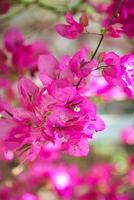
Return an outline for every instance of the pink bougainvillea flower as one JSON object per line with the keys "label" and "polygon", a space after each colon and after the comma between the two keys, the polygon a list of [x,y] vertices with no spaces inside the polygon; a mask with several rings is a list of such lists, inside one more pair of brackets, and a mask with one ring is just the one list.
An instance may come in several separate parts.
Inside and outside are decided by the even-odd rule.
{"label": "pink bougainvillea flower", "polygon": [[134,94],[134,54],[127,54],[129,55],[122,56],[121,59],[121,65],[123,69],[124,67],[124,71],[125,71],[122,78],[127,85],[128,90],[132,92],[133,96]]}
{"label": "pink bougainvillea flower", "polygon": [[32,110],[32,107],[39,92],[39,90],[37,86],[30,80],[27,78],[23,78],[19,81],[18,86],[18,88],[21,100],[24,104],[25,107],[30,106]]}
{"label": "pink bougainvillea flower", "polygon": [[13,28],[11,29],[10,29],[5,33],[4,42],[6,48],[12,55],[12,62],[18,73],[23,70],[30,69],[31,71],[35,69],[36,71],[37,67],[37,62],[39,55],[44,54],[48,54],[49,52],[49,51],[46,44],[45,43],[41,41],[37,41],[29,43],[26,41],[23,35],[18,29],[14,28]]}
{"label": "pink bougainvillea flower", "polygon": [[24,37],[21,32],[17,29],[15,28],[11,28],[13,29],[10,29],[5,33],[4,42],[6,49],[11,52],[15,51],[24,41]]}
{"label": "pink bougainvillea flower", "polygon": [[39,200],[37,196],[31,193],[25,193],[21,196],[20,200]]}
{"label": "pink bougainvillea flower", "polygon": [[[113,20],[112,25],[119,23],[123,25],[122,28],[123,33],[124,33],[129,37],[134,37],[134,1],[132,0],[126,0],[122,2],[120,8],[118,12],[118,16]],[[113,14],[117,7],[118,3],[118,1],[116,0],[112,0],[110,4],[108,1],[108,3],[97,5],[97,7],[96,7],[99,12],[107,14],[106,15],[106,17],[103,22],[103,25],[107,27],[107,23],[108,24],[110,19],[111,19]]]}
{"label": "pink bougainvillea flower", "polygon": [[102,72],[102,73],[104,77],[107,81],[110,84],[115,86],[119,86],[127,90],[130,95],[134,95],[134,56],[133,54],[129,54],[121,57],[113,52],[108,52],[110,53],[106,53],[103,60],[106,65]]}
{"label": "pink bougainvillea flower", "polygon": [[[46,145],[52,143],[62,152],[75,156],[86,156],[89,151],[89,141],[94,138],[97,132],[102,131],[105,127],[105,125],[101,118],[97,116],[96,107],[89,98],[88,98],[76,87],[76,83],[80,80],[80,78],[84,79],[85,84],[80,84],[83,91],[86,83],[86,78],[93,68],[97,66],[97,62],[93,60],[91,63],[88,59],[87,50],[83,48],[73,56],[64,56],[58,61],[52,54],[40,55],[38,61],[39,76],[43,84],[43,86],[40,90],[33,81],[28,78],[24,78],[20,79],[18,84],[19,96],[20,99],[18,107],[13,108],[12,106],[8,105],[2,101],[1,104],[1,112],[2,118],[0,122],[3,127],[1,139],[6,149],[14,152],[24,160],[27,159],[34,160]],[[30,48],[30,46],[25,46],[24,42],[21,42],[18,48],[11,44],[13,54],[20,56],[16,53],[17,50]],[[34,53],[36,54],[36,46],[42,49],[42,45],[39,43],[35,45]],[[23,50],[21,55],[25,61],[25,56],[29,55],[27,51],[24,57]]]}
{"label": "pink bougainvillea flower", "polygon": [[38,64],[39,74],[40,78],[43,83],[45,87],[47,87],[51,84],[51,88],[55,86],[54,85],[52,86],[53,81],[60,81],[56,83],[62,84],[65,86],[64,87],[68,85],[69,86],[76,86],[79,81],[81,77],[83,81],[81,85],[83,85],[81,88],[82,90],[82,87],[84,91],[84,84],[87,82],[85,81],[87,77],[94,68],[97,68],[98,64],[98,63],[95,59],[91,61],[88,58],[88,50],[84,48],[82,48],[71,57],[72,56],[63,55],[60,60],[59,62],[54,56],[50,54],[46,55],[42,55],[39,57]]}
{"label": "pink bougainvillea flower", "polygon": [[[89,149],[88,141],[94,137],[95,133],[104,129],[105,127],[104,123],[100,117],[96,116],[96,108],[94,104],[86,97],[82,97],[74,86],[67,85],[68,82],[64,80],[52,80],[52,84],[40,91],[38,87],[30,80],[26,78],[22,78],[19,82],[18,86],[19,90],[22,107],[14,108],[7,107],[3,106],[2,116],[4,116],[0,122],[3,127],[2,132],[2,138],[5,142],[6,148],[13,151],[20,151],[20,154],[25,153],[25,159],[34,159],[41,150],[42,149],[42,145],[51,142],[57,145],[57,141],[61,151],[71,155],[78,156],[87,156]],[[46,76],[49,72],[51,71],[46,71]]]}
{"label": "pink bougainvillea flower", "polygon": [[52,83],[52,80],[54,80],[58,77],[59,71],[59,66],[58,66],[59,64],[57,60],[53,55],[49,54],[50,55],[42,55],[40,56],[38,61],[38,65],[40,76],[41,81],[47,86],[48,84]]}
{"label": "pink bougainvillea flower", "polygon": [[130,170],[128,174],[128,180],[131,185],[134,186],[134,168]]}
{"label": "pink bougainvillea flower", "polygon": [[69,65],[70,64],[71,71],[75,73],[77,77],[82,78],[83,78],[89,75],[91,71],[94,68],[92,67],[96,68],[96,64],[92,61],[89,61],[88,55],[88,51],[84,48],[83,48],[75,54],[70,61]]}
{"label": "pink bougainvillea flower", "polygon": [[91,74],[90,79],[89,86],[86,92],[86,95],[89,96],[93,96],[99,100],[106,102],[109,102],[114,100],[118,101],[128,99],[133,99],[133,97],[130,93],[125,90],[127,89],[118,86],[116,87],[112,85],[111,85],[107,82],[103,76],[99,76],[98,71],[97,74],[94,70],[94,73]]}
{"label": "pink bougainvillea flower", "polygon": [[101,163],[103,164],[98,164],[91,166],[93,167],[89,170],[88,181],[91,186],[92,184],[96,185],[100,183],[107,184],[110,180],[112,175],[115,170],[115,166],[108,163],[103,163],[105,164]]}
{"label": "pink bougainvillea flower", "polygon": [[[112,199],[119,200],[130,200],[129,195],[123,192],[119,193],[119,188],[123,187],[124,183],[122,179],[117,175],[117,171],[114,163],[110,163],[106,162],[108,163],[97,163],[91,166],[89,171],[88,174],[86,173],[81,182],[80,185],[87,186],[86,191],[81,195],[80,200],[96,199],[101,200],[99,199],[114,200]],[[77,199],[79,199],[78,197]]]}
{"label": "pink bougainvillea flower", "polygon": [[[85,22],[84,23],[81,18],[80,22],[78,22],[74,20],[72,14],[69,12],[67,12],[66,17],[66,21],[68,24],[69,25],[63,24],[58,24],[55,26],[55,30],[62,36],[69,39],[75,39],[79,37],[80,35],[84,30]],[[81,22],[82,21],[82,24]],[[87,25],[87,22],[86,23]]]}
{"label": "pink bougainvillea flower", "polygon": [[121,78],[123,73],[123,69],[121,68],[120,61],[120,56],[119,56],[113,52],[108,52],[110,53],[106,53],[104,58],[104,62],[106,65],[106,66],[102,72],[105,79],[111,84],[116,86],[117,85],[124,86],[124,88],[126,84],[124,82]]}
{"label": "pink bougainvillea flower", "polygon": [[121,133],[121,141],[123,144],[134,145],[134,125],[131,126],[122,130]]}
{"label": "pink bougainvillea flower", "polygon": [[5,14],[10,8],[10,0],[1,0],[0,3],[0,15]]}
{"label": "pink bougainvillea flower", "polygon": [[39,40],[32,42],[29,41],[25,39],[23,35],[19,30],[15,28],[10,28],[12,29],[7,30],[4,35],[4,44],[5,48],[4,49],[0,49],[0,86],[2,93],[2,94],[5,99],[9,99],[15,102],[17,100],[16,95],[16,88],[15,90],[16,80],[17,80],[24,76],[25,73],[29,74],[33,77],[37,71],[37,66],[38,58],[41,54],[45,55],[50,53],[47,46],[44,42]]}
{"label": "pink bougainvillea flower", "polygon": [[49,52],[46,45],[42,42],[40,41],[36,41],[30,44],[26,44],[24,43],[17,48],[13,53],[12,61],[16,68],[19,70],[27,68],[27,67],[32,70],[32,69],[36,69],[37,67],[37,63],[39,55],[44,54],[48,54]]}
{"label": "pink bougainvillea flower", "polygon": [[108,35],[114,38],[119,38],[120,37],[122,32],[123,32],[123,28],[121,27],[124,25],[117,23],[112,25],[111,25],[107,27],[106,32]]}

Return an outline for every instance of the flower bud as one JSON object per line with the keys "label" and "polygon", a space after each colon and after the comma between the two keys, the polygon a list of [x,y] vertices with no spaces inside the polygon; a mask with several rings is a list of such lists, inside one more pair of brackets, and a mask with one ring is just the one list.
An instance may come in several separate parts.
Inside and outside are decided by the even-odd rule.
{"label": "flower bud", "polygon": [[82,14],[79,20],[79,23],[83,25],[85,27],[87,27],[89,24],[89,16],[86,14]]}
{"label": "flower bud", "polygon": [[98,56],[98,60],[99,62],[103,62],[105,56],[105,52],[101,52]]}

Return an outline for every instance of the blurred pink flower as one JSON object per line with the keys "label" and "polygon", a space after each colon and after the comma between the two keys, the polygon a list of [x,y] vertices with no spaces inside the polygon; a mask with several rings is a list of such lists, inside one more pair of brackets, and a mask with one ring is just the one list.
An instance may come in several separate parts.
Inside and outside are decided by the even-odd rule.
{"label": "blurred pink flower", "polygon": [[113,52],[109,52],[105,54],[103,61],[106,65],[103,70],[102,73],[104,77],[106,80],[110,85],[119,86],[127,90],[130,95],[134,95],[134,56],[133,54],[129,54],[121,57]]}
{"label": "blurred pink flower", "polygon": [[[112,25],[118,23],[122,24],[122,32],[123,32],[129,37],[134,37],[134,1],[132,0],[124,0],[126,1],[122,1],[118,14],[114,20],[113,19]],[[117,7],[118,1],[116,0],[112,0],[111,3],[108,2],[98,5],[93,6],[98,10],[99,13],[104,13],[106,14],[106,18],[104,18],[103,23],[103,25],[107,27],[108,23]]]}
{"label": "blurred pink flower", "polygon": [[122,130],[121,133],[121,141],[123,144],[134,145],[134,125],[131,126]]}
{"label": "blurred pink flower", "polygon": [[0,15],[6,14],[10,8],[10,0],[1,0],[0,3]]}
{"label": "blurred pink flower", "polygon": [[63,24],[58,24],[55,26],[55,30],[62,36],[69,39],[75,39],[79,37],[80,35],[84,30],[85,23],[84,25],[82,20],[82,24],[80,19],[80,22],[75,21],[73,18],[72,14],[68,11],[66,15],[66,21],[68,24],[69,25]]}

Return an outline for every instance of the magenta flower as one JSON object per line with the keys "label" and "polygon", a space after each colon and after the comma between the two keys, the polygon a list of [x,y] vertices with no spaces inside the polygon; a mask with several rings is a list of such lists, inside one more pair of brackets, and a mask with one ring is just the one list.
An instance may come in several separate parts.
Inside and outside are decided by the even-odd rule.
{"label": "magenta flower", "polygon": [[12,62],[14,66],[18,72],[26,70],[27,68],[31,70],[32,73],[32,70],[36,70],[37,68],[37,62],[39,55],[44,54],[48,54],[49,52],[47,46],[44,42],[40,41],[36,41],[31,43],[32,44],[27,43],[26,40],[21,32],[15,28],[12,28],[5,33],[4,42],[6,48],[12,55]]}
{"label": "magenta flower", "polygon": [[[20,96],[20,98],[22,102],[25,107],[30,107],[32,111],[32,107],[35,101],[35,99],[39,93],[39,88],[30,80],[26,78],[24,78],[20,80],[18,84],[18,88]],[[19,112],[17,112],[18,114],[19,114]],[[20,111],[20,115],[21,113]]]}
{"label": "magenta flower", "polygon": [[20,200],[39,200],[37,196],[33,194],[29,193],[25,193],[21,196]]}
{"label": "magenta flower", "polygon": [[70,64],[71,71],[76,74],[77,77],[82,78],[80,77],[84,78],[90,74],[92,69],[97,67],[97,63],[96,63],[93,61],[89,61],[88,55],[88,51],[84,48],[83,48],[75,54],[70,61],[69,65]]}
{"label": "magenta flower", "polygon": [[115,23],[117,24],[109,25],[106,29],[106,33],[110,36],[114,38],[119,38],[120,37],[122,32],[123,32],[123,28],[122,27],[123,25],[119,23]]}
{"label": "magenta flower", "polygon": [[128,174],[128,180],[130,184],[134,187],[134,168],[132,168]]}
{"label": "magenta flower", "polygon": [[[69,25],[63,24],[58,24],[55,26],[55,30],[62,36],[69,39],[74,39],[78,38],[83,31],[84,31],[84,27],[82,19],[81,18],[80,22],[75,21],[73,18],[72,14],[69,12],[67,12],[66,17],[66,21],[68,24]],[[82,24],[81,22],[82,20]]]}
{"label": "magenta flower", "polygon": [[134,54],[127,54],[129,55],[122,56],[121,59],[121,63],[122,69],[123,67],[125,71],[122,78],[126,84],[127,85],[127,89],[128,93],[134,95]]}
{"label": "magenta flower", "polygon": [[[114,25],[114,24],[118,23],[123,25],[122,28],[124,33],[129,37],[134,37],[134,1],[132,0],[127,0],[123,1],[119,10],[119,15],[114,19],[112,24]],[[100,12],[106,13],[106,18],[103,22],[103,23],[107,28],[107,25],[113,14],[117,6],[118,2],[117,0],[112,0],[110,4],[100,4],[97,9],[98,9],[99,13]],[[102,7],[106,9],[101,9],[102,5],[105,5]]]}
{"label": "magenta flower", "polygon": [[134,145],[134,125],[131,126],[122,130],[121,133],[121,141],[123,144]]}
{"label": "magenta flower", "polygon": [[49,52],[46,46],[43,42],[39,41],[36,41],[30,44],[25,44],[24,42],[24,44],[19,46],[13,53],[12,61],[15,66],[18,70],[22,70],[28,68],[32,70],[30,71],[34,70],[37,70],[37,65],[38,57],[42,54],[48,54]]}
{"label": "magenta flower", "polygon": [[109,102],[114,100],[118,101],[128,99],[133,99],[133,96],[128,93],[125,88],[123,88],[118,86],[116,87],[108,83],[104,77],[103,76],[99,76],[99,73],[95,71],[91,73],[89,85],[87,90],[86,93],[87,96],[93,96],[99,100],[106,102]]}
{"label": "magenta flower", "polygon": [[134,56],[133,54],[129,54],[121,57],[113,52],[108,52],[110,53],[106,53],[104,57],[104,62],[106,65],[102,72],[102,73],[104,77],[110,85],[119,86],[125,89],[130,95],[134,95]]}
{"label": "magenta flower", "polygon": [[59,64],[57,60],[54,56],[50,54],[51,55],[42,55],[39,57],[38,64],[39,72],[41,81],[47,86],[47,85],[52,83],[52,80],[54,80],[58,78],[59,70],[59,66],[58,66]]}
{"label": "magenta flower", "polygon": [[[62,57],[60,61],[59,61],[52,55],[51,54],[47,55],[42,55],[39,57],[38,64],[39,74],[40,78],[43,83],[45,87],[48,87],[50,84],[52,89],[52,82],[58,80],[61,84],[73,86],[77,85],[81,77],[83,80],[82,84],[83,86],[82,87],[84,90],[84,82],[85,81],[87,76],[91,73],[92,69],[96,68],[98,65],[97,61],[95,59],[91,61],[89,61],[88,56],[88,51],[84,48],[81,49],[71,57],[66,55]],[[60,78],[60,82],[59,80]],[[62,80],[62,84],[61,82]]]}
{"label": "magenta flower", "polygon": [[15,51],[24,41],[24,37],[21,32],[17,29],[15,28],[11,28],[13,29],[9,29],[5,34],[4,42],[5,44],[6,49],[11,52]]}
{"label": "magenta flower", "polygon": [[0,15],[5,14],[6,14],[6,13],[10,8],[10,0],[1,0],[0,5]]}
{"label": "magenta flower", "polygon": [[26,78],[22,78],[19,82],[18,86],[19,90],[22,107],[16,108],[9,107],[4,105],[2,113],[3,118],[0,122],[3,128],[1,131],[1,139],[5,141],[6,148],[15,151],[20,152],[20,155],[24,153],[26,159],[34,159],[41,150],[44,145],[50,142],[58,145],[61,150],[62,151],[75,156],[84,156],[88,154],[89,149],[88,140],[94,138],[95,132],[102,131],[105,127],[104,123],[100,118],[96,116],[96,107],[88,98],[80,96],[76,88],[76,87],[68,85],[61,80],[56,81],[52,80],[52,84],[48,86],[48,89],[44,88],[40,91],[36,85],[30,80]]}

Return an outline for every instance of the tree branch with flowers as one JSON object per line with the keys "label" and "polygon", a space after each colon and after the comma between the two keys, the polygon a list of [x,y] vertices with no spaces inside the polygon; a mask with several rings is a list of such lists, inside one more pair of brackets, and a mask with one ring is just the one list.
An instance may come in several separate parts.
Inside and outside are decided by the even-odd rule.
{"label": "tree branch with flowers", "polygon": [[[107,128],[107,123],[99,113],[99,104],[96,103],[95,99],[108,105],[114,100],[118,98],[128,99],[133,102],[134,98],[134,57],[133,50],[120,57],[114,50],[99,52],[101,44],[105,40],[116,40],[124,34],[128,37],[134,36],[130,26],[126,25],[126,21],[132,23],[121,19],[129,17],[123,14],[127,12],[133,13],[130,7],[127,7],[125,0],[121,0],[117,1],[113,0],[111,4],[103,4],[86,1],[71,2],[71,9],[69,9],[69,3],[63,1],[60,6],[56,8],[57,2],[51,6],[48,1],[25,0],[17,1],[2,0],[0,4],[0,19],[3,23],[10,18],[14,18],[19,14],[18,9],[12,13],[12,7],[21,5],[22,13],[33,6],[49,11],[58,16],[65,15],[66,23],[56,23],[53,27],[56,33],[55,37],[62,39],[61,36],[73,47],[73,42],[85,37],[89,38],[93,35],[98,39],[96,48],[92,52],[92,48],[82,44],[82,47],[74,53],[65,54],[61,53],[59,57],[54,55],[48,47],[47,43],[39,39],[33,40],[23,35],[19,29],[14,27],[4,31],[2,48],[0,50],[0,144],[0,162],[2,163],[0,169],[0,199],[15,200],[42,200],[45,196],[49,195],[48,199],[76,199],[81,200],[91,199],[98,200],[102,199],[111,200],[132,200],[134,196],[133,190],[134,184],[133,180],[134,174],[134,157],[133,153],[129,154],[125,148],[134,144],[134,140],[133,133],[134,129],[133,125],[121,130],[120,137],[120,148],[108,151],[108,159],[102,158],[101,151],[96,154],[89,143],[94,143],[96,137]],[[87,12],[88,6],[97,12],[107,15],[100,23],[101,28],[99,32],[90,30],[93,23],[91,14]],[[120,158],[120,149],[123,156],[119,159],[113,158],[112,151]],[[84,168],[82,163],[86,163],[86,170],[80,174],[80,168]],[[74,14],[79,14],[79,21],[74,18]],[[54,44],[53,36],[50,36],[51,39]],[[18,188],[15,194],[15,188]],[[60,46],[62,49],[62,42]]]}

